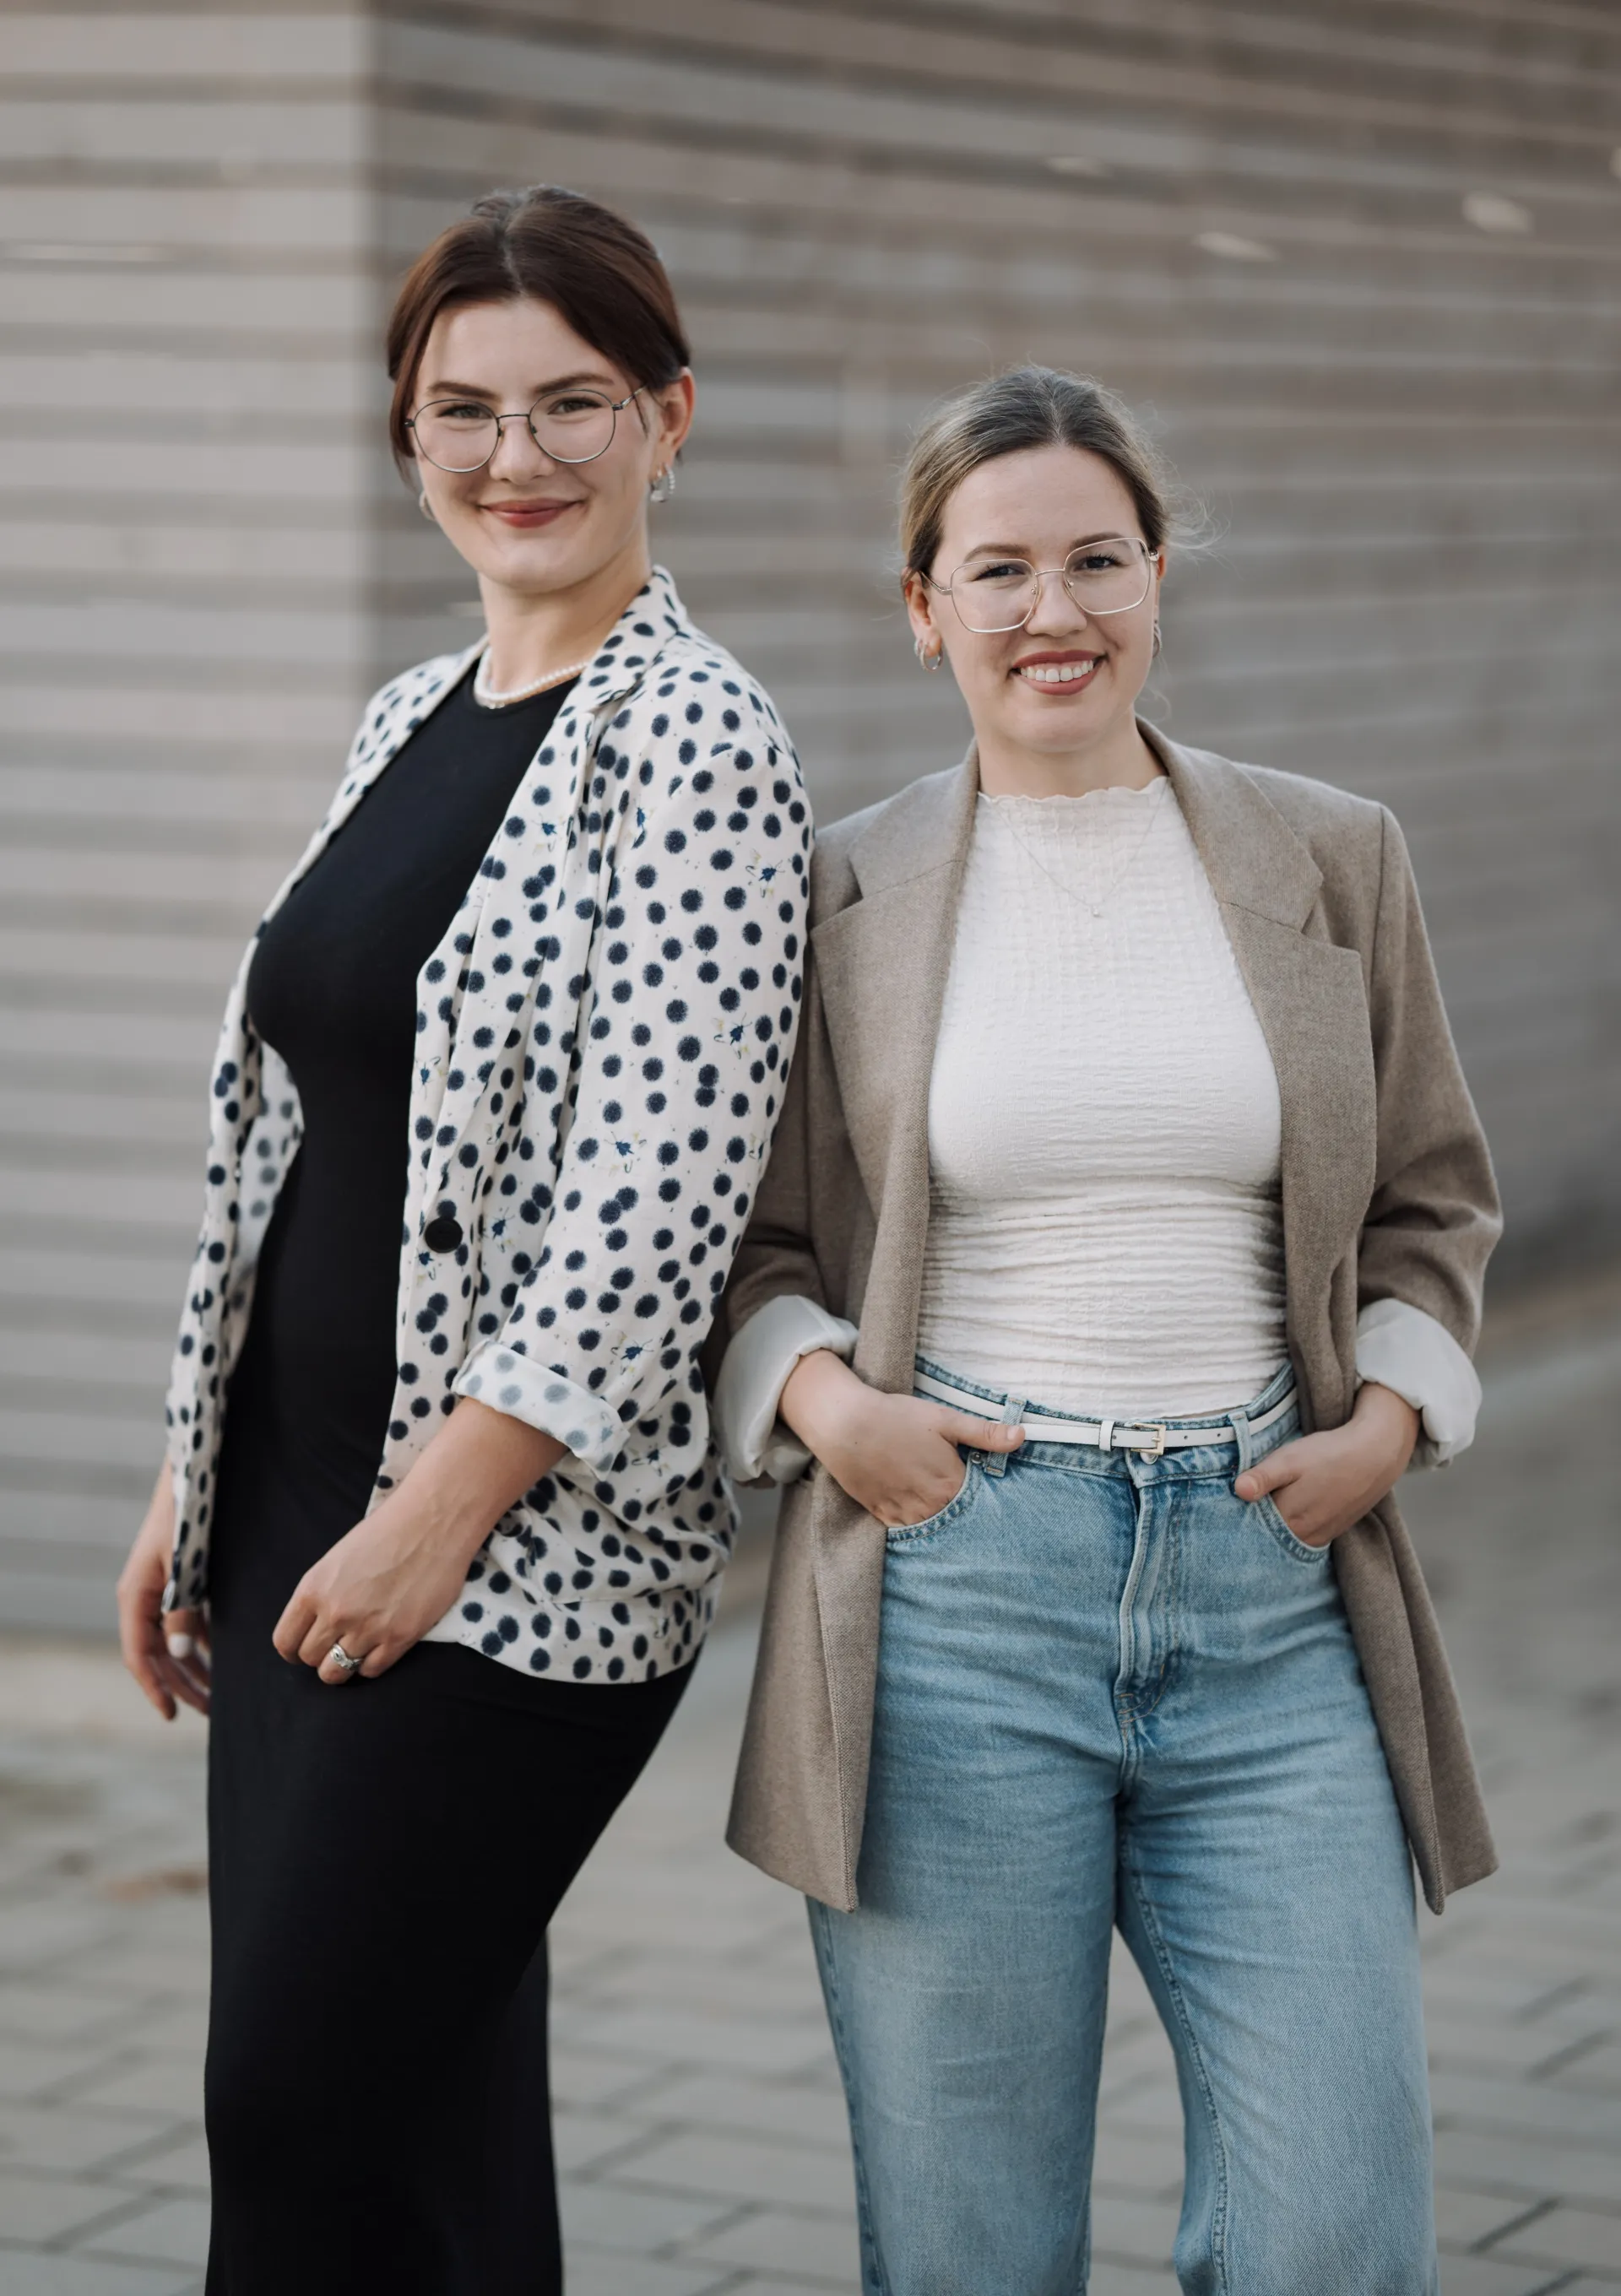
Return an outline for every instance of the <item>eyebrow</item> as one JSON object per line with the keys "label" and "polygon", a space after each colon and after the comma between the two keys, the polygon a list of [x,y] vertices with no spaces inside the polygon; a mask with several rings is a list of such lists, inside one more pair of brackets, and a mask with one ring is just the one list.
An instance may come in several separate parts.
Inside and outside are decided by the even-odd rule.
{"label": "eyebrow", "polygon": [[[1021,543],[986,542],[974,545],[967,554],[970,558],[982,554],[1024,558],[1029,555],[1027,546]],[[1066,554],[1097,542],[1110,539],[1143,539],[1123,533],[1119,528],[1110,528],[1074,540],[1067,547]]]}
{"label": "eyebrow", "polygon": [[[607,387],[610,390],[617,385],[617,378],[603,372],[588,370],[552,379],[539,386],[535,392],[536,399],[566,389],[588,384],[594,387]],[[426,397],[456,396],[470,398],[487,403],[492,395],[484,388],[453,380],[438,378],[419,386]]]}

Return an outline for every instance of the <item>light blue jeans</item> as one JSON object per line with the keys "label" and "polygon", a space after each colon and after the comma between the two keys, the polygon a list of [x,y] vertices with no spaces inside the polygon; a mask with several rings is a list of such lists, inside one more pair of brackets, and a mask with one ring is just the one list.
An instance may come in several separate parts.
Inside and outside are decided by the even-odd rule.
{"label": "light blue jeans", "polygon": [[[810,1911],[852,2125],[866,2296],[1077,2296],[1088,2284],[1090,2185],[1111,1931],[1118,1924],[1151,1990],[1175,2053],[1186,2123],[1187,2174],[1175,2266],[1188,2296],[1429,2296],[1436,2287],[1428,2102],[1411,1877],[1402,1824],[1329,1555],[1295,1540],[1271,1502],[1240,1503],[1231,1485],[1253,1445],[1219,1420],[1211,1443],[1157,1457],[1030,1442],[1005,1463],[971,1453],[963,1489],[938,1516],[889,1535],[872,1759],[856,1912]],[[1299,1431],[1293,1413],[1253,1443],[1255,1456]],[[1247,1409],[1255,1418],[1288,1390],[1287,1372]],[[919,1367],[984,1397],[933,1363]]]}

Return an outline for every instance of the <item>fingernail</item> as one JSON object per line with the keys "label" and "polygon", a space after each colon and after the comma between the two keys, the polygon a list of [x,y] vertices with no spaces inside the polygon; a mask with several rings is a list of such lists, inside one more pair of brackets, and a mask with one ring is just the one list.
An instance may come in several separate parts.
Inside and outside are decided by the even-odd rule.
{"label": "fingernail", "polygon": [[193,1639],[189,1634],[180,1633],[166,1638],[168,1652],[172,1659],[182,1660],[192,1657],[194,1648]]}

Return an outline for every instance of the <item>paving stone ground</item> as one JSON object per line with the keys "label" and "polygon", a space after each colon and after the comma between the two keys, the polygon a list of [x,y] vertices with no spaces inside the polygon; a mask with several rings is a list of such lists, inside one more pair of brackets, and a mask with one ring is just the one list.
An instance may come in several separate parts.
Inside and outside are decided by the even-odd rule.
{"label": "paving stone ground", "polygon": [[[1412,1513],[1462,1681],[1503,1853],[1503,1872],[1424,1926],[1435,2094],[1444,2296],[1594,2296],[1621,2288],[1621,1695],[1614,1654],[1621,1618],[1614,1431],[1621,1399],[1621,1322],[1612,1314],[1547,1328],[1499,1349],[1483,1439],[1461,1465],[1411,1488]],[[857,2290],[848,2144],[799,1901],[728,1854],[719,1835],[750,1664],[747,1604],[714,1641],[668,1742],[562,1913],[555,1931],[556,2094],[571,2296],[807,2296]],[[7,2296],[193,2296],[201,2290],[208,2210],[200,2094],[206,1962],[200,1726],[148,1724],[107,1652],[13,1639],[0,1644],[0,2289]],[[1096,2183],[1094,2296],[1175,2296],[1167,2262],[1180,2192],[1180,2122],[1169,2053],[1135,1970],[1116,1955]]]}

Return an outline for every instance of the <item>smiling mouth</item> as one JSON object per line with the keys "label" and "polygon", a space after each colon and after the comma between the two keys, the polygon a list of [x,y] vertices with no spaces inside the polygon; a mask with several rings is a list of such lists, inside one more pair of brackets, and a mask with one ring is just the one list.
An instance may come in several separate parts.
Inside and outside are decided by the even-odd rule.
{"label": "smiling mouth", "polygon": [[1088,682],[1102,664],[1103,656],[1071,657],[1061,660],[1040,660],[1014,664],[1014,674],[1025,683],[1048,691],[1067,690]]}
{"label": "smiling mouth", "polygon": [[572,499],[514,502],[500,501],[481,504],[481,508],[496,516],[507,519],[531,520],[552,517],[578,505],[578,498]]}

